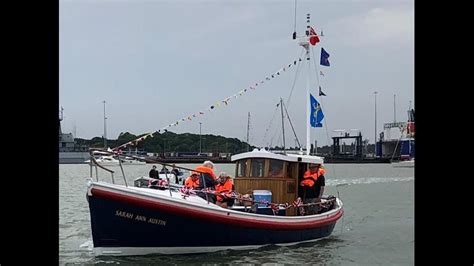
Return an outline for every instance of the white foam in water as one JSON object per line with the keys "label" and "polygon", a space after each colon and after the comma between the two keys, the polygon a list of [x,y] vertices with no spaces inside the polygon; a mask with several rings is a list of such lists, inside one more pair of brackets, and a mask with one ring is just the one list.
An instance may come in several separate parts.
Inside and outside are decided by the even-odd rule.
{"label": "white foam in water", "polygon": [[329,186],[340,186],[358,184],[365,184],[380,183],[399,182],[410,181],[414,180],[414,177],[392,177],[388,178],[388,177],[384,178],[380,177],[370,177],[366,178],[344,179],[327,180],[326,183]]}
{"label": "white foam in water", "polygon": [[87,248],[87,250],[92,251],[93,249],[93,241],[91,240],[87,240],[87,241],[80,245],[80,248]]}

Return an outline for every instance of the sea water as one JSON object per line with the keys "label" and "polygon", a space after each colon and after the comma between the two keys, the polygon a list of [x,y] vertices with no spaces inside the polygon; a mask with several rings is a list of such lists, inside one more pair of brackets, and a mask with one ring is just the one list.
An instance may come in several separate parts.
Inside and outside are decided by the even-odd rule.
{"label": "sea water", "polygon": [[[157,264],[161,265],[184,264],[242,264],[279,264],[370,265],[378,264],[389,265],[414,265],[414,168],[394,168],[389,164],[326,164],[326,185],[324,194],[339,196],[343,202],[345,214],[337,223],[332,234],[327,238],[314,242],[285,247],[269,246],[247,251],[225,251],[207,254],[191,255],[156,255],[125,257],[94,257],[91,251],[92,245],[90,218],[86,195],[86,179],[91,174],[89,165],[59,165],[59,264]],[[124,168],[128,184],[133,186],[133,179],[139,176],[147,176],[152,165],[131,165]],[[233,176],[234,164],[215,164],[216,175],[223,170]],[[114,180],[120,184],[124,183],[118,167]],[[100,172],[99,179],[111,182],[111,176]],[[182,166],[192,168],[197,165],[184,164]]]}

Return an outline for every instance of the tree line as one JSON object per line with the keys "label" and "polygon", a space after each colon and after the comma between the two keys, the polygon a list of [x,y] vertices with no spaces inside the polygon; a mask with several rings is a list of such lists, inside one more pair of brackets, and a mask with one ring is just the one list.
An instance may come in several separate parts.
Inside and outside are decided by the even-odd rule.
{"label": "tree line", "polygon": [[[127,146],[124,150],[132,149],[133,150],[137,149],[152,153],[183,152],[223,153],[232,153],[232,154],[244,152],[251,150],[255,147],[236,138],[228,138],[221,136],[209,134],[199,135],[200,134],[185,133],[179,134],[169,131],[162,133],[155,133],[153,136],[141,141],[136,145]],[[117,139],[107,139],[107,146],[113,148],[134,140],[144,135],[137,135],[127,132],[121,132]],[[76,145],[81,147],[86,146],[92,148],[104,148],[104,141],[103,137],[95,137],[90,139],[75,138]]]}
{"label": "tree line", "polygon": [[[152,153],[188,152],[217,153],[228,153],[235,154],[253,150],[256,147],[236,138],[229,138],[217,135],[207,134],[201,135],[201,146],[200,143],[200,134],[184,133],[179,134],[169,131],[166,132],[153,134],[153,136],[141,141],[136,145],[131,145],[123,149],[133,151],[136,149]],[[144,135],[137,135],[127,132],[121,132],[117,139],[107,139],[107,146],[113,148],[134,140]],[[104,141],[103,137],[96,137],[89,139],[75,138],[76,146],[81,147],[100,148],[104,148]],[[317,148],[316,153],[319,155],[330,155],[333,151],[333,145],[327,145]],[[363,154],[371,153],[375,152],[375,144],[368,144],[368,140],[363,140]],[[344,145],[348,150],[355,149],[354,144]],[[284,147],[275,146],[270,148],[272,150],[280,150]],[[298,150],[298,147],[286,147],[287,150]],[[314,147],[312,143],[310,152],[314,154]]]}

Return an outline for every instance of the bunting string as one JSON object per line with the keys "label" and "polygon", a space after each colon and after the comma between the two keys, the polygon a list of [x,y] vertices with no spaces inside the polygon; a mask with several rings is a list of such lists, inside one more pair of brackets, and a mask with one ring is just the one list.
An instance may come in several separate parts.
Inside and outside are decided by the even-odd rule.
{"label": "bunting string", "polygon": [[167,129],[172,127],[177,126],[182,123],[187,121],[191,121],[209,112],[213,111],[218,108],[228,106],[232,100],[238,97],[243,96],[243,94],[255,90],[260,86],[274,78],[278,77],[287,72],[287,70],[295,66],[302,61],[301,57],[285,65],[276,71],[257,82],[253,83],[247,87],[242,89],[236,93],[219,101],[216,102],[205,110],[199,111],[193,114],[188,115],[154,132],[148,133],[138,138],[123,144],[112,149],[112,151],[117,152],[121,149],[131,145],[136,145],[149,137],[153,137],[153,134],[163,132],[167,132]]}
{"label": "bunting string", "polygon": [[[281,208],[285,209],[295,208],[299,208],[301,216],[302,214],[303,216],[305,212],[304,208],[309,206],[318,205],[328,205],[335,201],[335,197],[330,197],[323,202],[313,203],[303,203],[302,199],[299,197],[291,203],[275,203],[265,200],[254,200],[241,194],[234,191],[228,192],[223,192],[219,193],[209,188],[199,189],[193,189],[184,186],[178,189],[184,198],[194,195],[196,195],[200,192],[208,194],[211,194],[225,198],[231,198],[241,202],[246,202],[251,203],[251,205],[257,204],[261,204],[271,208],[275,216]],[[170,189],[167,180],[155,179],[151,178],[149,181],[148,186],[149,188]]]}

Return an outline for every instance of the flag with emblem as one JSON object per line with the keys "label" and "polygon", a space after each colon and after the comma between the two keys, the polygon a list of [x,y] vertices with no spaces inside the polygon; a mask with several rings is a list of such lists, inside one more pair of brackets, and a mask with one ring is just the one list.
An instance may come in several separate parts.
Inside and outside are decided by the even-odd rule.
{"label": "flag with emblem", "polygon": [[323,110],[322,112],[321,106],[317,100],[310,94],[311,113],[310,114],[310,123],[311,127],[322,127],[322,123],[321,123],[324,117]]}

